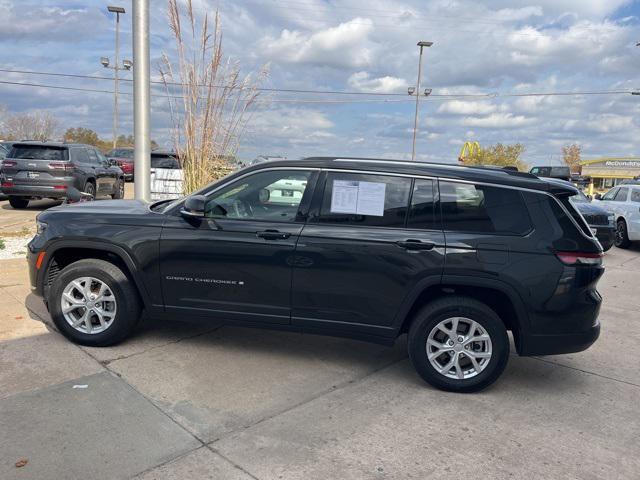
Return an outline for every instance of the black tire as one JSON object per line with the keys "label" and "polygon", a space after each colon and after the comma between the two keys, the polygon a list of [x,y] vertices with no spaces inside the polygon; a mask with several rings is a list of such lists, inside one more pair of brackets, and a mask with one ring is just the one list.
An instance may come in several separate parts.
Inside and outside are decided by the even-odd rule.
{"label": "black tire", "polygon": [[9,198],[9,202],[12,208],[17,209],[22,209],[27,208],[30,199],[22,197],[10,196]]}
{"label": "black tire", "polygon": [[88,180],[85,184],[83,190],[84,193],[87,193],[91,195],[92,199],[96,199],[96,188],[94,183],[90,180]]}
{"label": "black tire", "polygon": [[[98,259],[85,259],[70,264],[62,270],[51,287],[48,297],[48,304],[52,319],[58,330],[71,341],[83,345],[100,347],[113,345],[125,339],[133,330],[140,318],[141,312],[141,303],[135,288],[125,274],[114,264]],[[66,286],[71,282],[82,277],[92,277],[106,284],[111,291],[116,302],[115,315],[110,325],[102,332],[90,334],[79,331],[67,322],[62,311],[61,299]]]}
{"label": "black tire", "polygon": [[624,219],[617,220],[615,238],[614,242],[616,247],[624,249],[629,248],[631,242],[628,237],[627,225]]}
{"label": "black tire", "polygon": [[111,195],[112,199],[123,199],[124,197],[125,183],[124,179],[118,179],[114,187],[114,193]]}
{"label": "black tire", "polygon": [[[487,387],[497,380],[504,370],[507,364],[509,355],[509,340],[504,324],[494,311],[484,304],[471,298],[459,296],[449,296],[432,302],[423,307],[416,315],[412,321],[408,336],[408,351],[411,362],[418,373],[426,382],[437,388],[447,391],[465,393],[478,391]],[[437,371],[429,360],[427,352],[427,340],[431,332],[439,323],[453,317],[463,317],[477,322],[490,338],[492,349],[491,356],[481,372],[469,378],[459,379],[450,378]],[[444,353],[438,358],[444,358],[443,364],[447,362],[449,353]],[[463,356],[461,362],[471,362],[468,358]],[[464,349],[461,353],[467,355]]]}

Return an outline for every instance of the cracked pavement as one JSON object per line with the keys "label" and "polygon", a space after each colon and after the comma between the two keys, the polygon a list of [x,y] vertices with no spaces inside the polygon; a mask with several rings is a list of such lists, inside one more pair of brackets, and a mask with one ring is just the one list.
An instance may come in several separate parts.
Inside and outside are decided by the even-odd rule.
{"label": "cracked pavement", "polygon": [[[0,479],[78,478],[107,479],[129,478],[302,479],[458,478],[471,475],[484,478],[633,479],[640,473],[640,423],[636,406],[640,401],[640,368],[634,352],[640,342],[637,287],[640,276],[640,250],[613,250],[606,255],[607,270],[599,286],[604,298],[601,339],[587,352],[554,357],[522,358],[512,355],[504,376],[493,386],[480,394],[463,395],[441,392],[421,382],[406,358],[404,337],[391,348],[344,339],[224,326],[145,321],[130,340],[111,348],[78,347],[29,317],[23,303],[30,298],[25,260],[0,260]],[[19,469],[15,465],[21,458],[29,461]]]}

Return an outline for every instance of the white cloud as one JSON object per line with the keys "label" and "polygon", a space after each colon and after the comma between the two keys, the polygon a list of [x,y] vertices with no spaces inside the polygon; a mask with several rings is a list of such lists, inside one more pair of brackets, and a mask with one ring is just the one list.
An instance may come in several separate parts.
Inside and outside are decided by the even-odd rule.
{"label": "white cloud", "polygon": [[364,91],[372,91],[378,93],[399,93],[403,91],[406,92],[407,87],[407,83],[405,79],[389,76],[371,78],[369,73],[362,71],[352,74],[348,79],[349,86],[357,90]]}
{"label": "white cloud", "polygon": [[532,124],[535,120],[522,115],[514,115],[510,113],[494,113],[486,117],[465,117],[462,121],[462,125],[471,127],[486,128],[513,128]]}
{"label": "white cloud", "polygon": [[358,68],[370,65],[373,58],[373,51],[369,43],[368,38],[373,29],[373,22],[369,19],[359,17],[334,27],[323,29],[310,34],[284,29],[278,38],[266,37],[260,41],[263,46],[263,53],[270,58],[289,63],[305,63],[325,66]]}
{"label": "white cloud", "polygon": [[485,102],[473,101],[453,100],[442,104],[438,109],[437,112],[441,114],[460,115],[487,115],[496,111],[497,108],[495,104]]}

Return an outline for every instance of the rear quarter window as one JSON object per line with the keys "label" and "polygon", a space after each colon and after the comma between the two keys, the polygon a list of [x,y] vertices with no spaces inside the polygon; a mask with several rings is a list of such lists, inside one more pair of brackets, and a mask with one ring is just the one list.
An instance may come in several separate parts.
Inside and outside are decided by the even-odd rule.
{"label": "rear quarter window", "polygon": [[532,223],[522,195],[518,190],[498,187],[443,181],[440,181],[440,204],[443,228],[451,231],[498,234],[509,235],[525,235],[532,230]]}
{"label": "rear quarter window", "polygon": [[65,148],[56,148],[34,145],[36,146],[16,145],[12,149],[9,155],[10,158],[21,159],[53,160],[69,160],[68,150]]}

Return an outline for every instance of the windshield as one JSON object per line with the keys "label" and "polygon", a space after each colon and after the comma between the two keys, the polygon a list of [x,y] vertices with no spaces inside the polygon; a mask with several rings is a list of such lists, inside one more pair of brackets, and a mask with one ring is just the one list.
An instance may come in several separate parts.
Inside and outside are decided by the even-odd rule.
{"label": "windshield", "polygon": [[578,191],[576,195],[569,197],[570,201],[575,204],[576,203],[588,203],[591,201],[590,200],[582,191]]}

